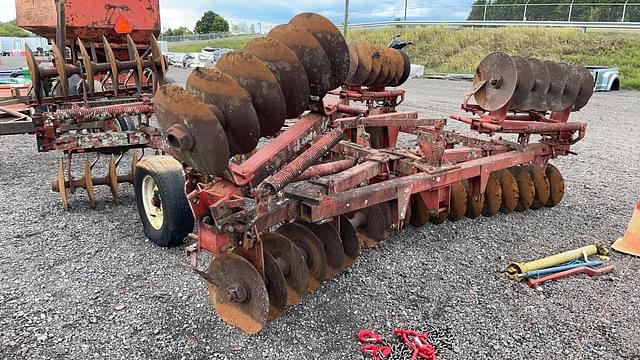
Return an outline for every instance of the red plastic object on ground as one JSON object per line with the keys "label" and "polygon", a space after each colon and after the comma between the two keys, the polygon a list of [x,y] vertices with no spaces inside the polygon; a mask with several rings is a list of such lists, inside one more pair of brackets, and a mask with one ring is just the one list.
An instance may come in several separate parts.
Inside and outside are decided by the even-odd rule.
{"label": "red plastic object on ground", "polygon": [[382,342],[382,337],[374,332],[374,331],[366,329],[365,329],[358,331],[358,341],[362,343],[378,343]]}
{"label": "red plastic object on ground", "polygon": [[361,353],[371,355],[373,360],[381,360],[382,358],[386,358],[390,356],[392,351],[391,347],[387,346],[381,346],[373,344],[368,344],[370,345],[365,345],[361,347]]}
{"label": "red plastic object on ground", "polygon": [[534,279],[528,279],[528,285],[532,288],[534,288],[545,283],[545,282],[557,280],[578,274],[586,274],[592,277],[601,275],[610,272],[614,270],[614,265],[609,265],[603,267],[594,269],[592,268],[583,266],[548,275],[540,278]]}
{"label": "red plastic object on ground", "polygon": [[397,329],[393,331],[394,335],[402,337],[403,340],[407,346],[413,350],[411,360],[415,360],[419,358],[423,359],[432,360],[436,360],[436,356],[435,349],[431,343],[427,339],[429,333],[420,333],[413,330],[409,330]]}

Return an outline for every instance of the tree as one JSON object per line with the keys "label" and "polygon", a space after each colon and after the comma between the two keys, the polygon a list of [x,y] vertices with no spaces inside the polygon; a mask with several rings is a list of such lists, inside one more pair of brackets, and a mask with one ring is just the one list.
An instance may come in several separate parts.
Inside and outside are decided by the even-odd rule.
{"label": "tree", "polygon": [[176,36],[193,35],[193,32],[189,29],[183,26],[182,26],[173,30],[169,28],[162,34],[165,36]]}
{"label": "tree", "polygon": [[197,21],[194,31],[199,34],[204,34],[216,32],[229,32],[229,24],[224,18],[213,11],[209,10],[204,13],[201,19]]}
{"label": "tree", "polygon": [[17,37],[29,37],[30,33],[17,27],[15,23],[15,20],[5,23],[0,23],[0,36]]}

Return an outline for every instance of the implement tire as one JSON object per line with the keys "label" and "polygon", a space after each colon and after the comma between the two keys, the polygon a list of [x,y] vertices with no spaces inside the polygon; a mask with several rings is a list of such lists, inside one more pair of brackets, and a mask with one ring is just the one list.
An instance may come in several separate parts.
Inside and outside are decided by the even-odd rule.
{"label": "implement tire", "polygon": [[150,156],[142,159],[137,165],[134,177],[134,186],[138,211],[143,224],[145,235],[154,243],[162,247],[172,247],[182,245],[184,240],[194,227],[194,219],[184,191],[184,184],[185,180],[180,163],[170,156]]}

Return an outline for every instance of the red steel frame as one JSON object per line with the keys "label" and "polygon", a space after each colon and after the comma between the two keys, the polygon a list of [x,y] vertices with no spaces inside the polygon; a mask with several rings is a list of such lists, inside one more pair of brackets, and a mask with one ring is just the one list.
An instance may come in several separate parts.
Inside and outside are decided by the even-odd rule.
{"label": "red steel frame", "polygon": [[[331,221],[338,227],[337,216],[385,202],[394,203],[393,222],[396,229],[403,226],[412,194],[419,194],[433,214],[448,210],[451,184],[467,179],[473,196],[478,197],[483,193],[492,172],[518,165],[533,163],[544,168],[550,158],[570,154],[570,146],[584,137],[587,124],[567,122],[571,110],[550,114],[535,112],[525,113],[508,111],[508,105],[495,112],[485,112],[476,105],[469,105],[466,98],[462,108],[473,115],[451,115],[452,119],[470,124],[472,130],[482,133],[506,133],[519,134],[518,143],[501,140],[483,140],[444,130],[446,119],[419,119],[417,112],[395,112],[396,107],[404,98],[404,90],[362,90],[354,87],[334,91],[322,102],[323,113],[313,112],[303,116],[242,164],[231,164],[224,176],[211,181],[187,167],[186,191],[198,225],[197,243],[187,249],[191,264],[195,267],[198,251],[204,251],[217,255],[227,252],[232,246],[241,245],[245,255],[262,274],[262,247],[258,235],[275,225],[301,218],[312,222]],[[282,165],[290,162],[331,127],[344,130],[345,139],[333,147],[322,163],[306,170],[311,173],[321,173],[320,177],[301,176],[285,188],[281,196],[254,191],[256,187]],[[369,127],[383,127],[383,148],[371,149],[366,132]],[[418,135],[416,149],[394,149],[400,132]],[[528,143],[533,133],[542,136],[539,143]],[[354,101],[366,104],[362,109],[351,105]]]}

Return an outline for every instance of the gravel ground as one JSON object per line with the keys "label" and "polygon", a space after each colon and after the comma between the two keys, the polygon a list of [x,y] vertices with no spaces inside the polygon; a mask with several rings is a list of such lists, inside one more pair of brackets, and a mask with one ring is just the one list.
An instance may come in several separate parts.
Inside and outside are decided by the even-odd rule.
{"label": "gravel ground", "polygon": [[[637,149],[640,132],[640,93],[636,92],[597,93],[586,108],[572,118],[589,124],[588,136],[574,148],[579,155],[555,161],[567,180],[566,199],[556,208],[407,229],[394,234],[377,249],[365,251],[354,266],[324,284],[253,338],[222,323],[212,310],[204,282],[187,267],[182,248],[161,249],[145,239],[135,207],[132,187],[121,187],[121,204],[112,204],[108,189],[99,189],[97,209],[91,211],[81,190],[71,197],[73,209],[62,212],[58,195],[49,191],[59,153],[37,154],[34,136],[11,136],[0,139],[0,311],[0,358],[152,359],[205,358],[349,359],[360,358],[356,332],[367,327],[388,335],[396,327],[433,325],[450,338],[451,346],[441,351],[438,359],[640,359],[640,279],[637,274],[639,259],[613,254],[611,260],[617,267],[615,273],[595,279],[576,277],[536,290],[511,282],[500,271],[510,260],[527,260],[599,241],[609,244],[624,231],[640,189],[640,153]],[[407,82],[408,99],[404,109],[416,109],[425,117],[441,117],[456,111],[470,83],[433,80],[414,80]],[[175,79],[183,83],[186,70],[173,70]]]}

